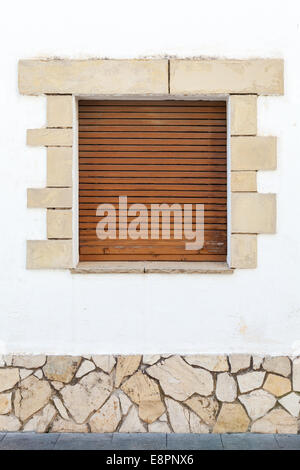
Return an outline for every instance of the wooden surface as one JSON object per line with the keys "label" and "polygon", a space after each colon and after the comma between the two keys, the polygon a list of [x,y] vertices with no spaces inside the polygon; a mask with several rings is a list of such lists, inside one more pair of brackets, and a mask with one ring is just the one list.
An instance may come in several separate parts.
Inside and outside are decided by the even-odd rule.
{"label": "wooden surface", "polygon": [[[79,105],[79,233],[80,261],[197,261],[222,262],[226,260],[227,216],[226,131],[226,103],[221,101],[110,101],[80,100]],[[102,202],[114,204],[118,208],[118,197],[127,195],[129,204],[142,203],[149,209],[149,232],[150,230],[150,204],[193,203],[193,228],[195,228],[195,204],[205,204],[205,242],[202,250],[185,250],[186,240],[173,240],[173,220],[171,216],[171,240],[165,240],[161,238],[157,240],[119,240],[117,231],[117,240],[98,240],[96,233],[96,225],[101,218],[96,216],[96,209]],[[117,230],[119,227],[119,220],[117,216]],[[134,218],[128,216],[128,223]]]}

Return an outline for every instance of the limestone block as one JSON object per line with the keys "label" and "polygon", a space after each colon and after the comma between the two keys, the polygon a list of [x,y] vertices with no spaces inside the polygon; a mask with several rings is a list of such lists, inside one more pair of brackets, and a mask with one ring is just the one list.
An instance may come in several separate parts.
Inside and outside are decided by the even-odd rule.
{"label": "limestone block", "polygon": [[27,269],[57,269],[70,268],[73,266],[72,249],[72,240],[29,240],[27,243]]}
{"label": "limestone block", "polygon": [[257,132],[257,95],[230,95],[230,117],[231,135],[255,135]]}
{"label": "limestone block", "polygon": [[258,136],[252,137],[241,136],[237,137],[231,137],[231,171],[275,170],[277,163],[277,141],[276,137],[270,136]]}
{"label": "limestone block", "polygon": [[47,147],[47,186],[50,187],[72,187],[72,171],[73,151],[72,147]]}
{"label": "limestone block", "polygon": [[256,192],[257,190],[256,172],[254,171],[232,171],[231,174],[231,191],[234,192]]}
{"label": "limestone block", "polygon": [[232,193],[231,204],[232,202],[232,233],[275,233],[276,229],[276,194],[245,193]]}
{"label": "limestone block", "polygon": [[232,234],[231,237],[231,251],[230,266],[234,268],[240,268],[249,269],[257,267],[257,235],[239,234]]}
{"label": "limestone block", "polygon": [[217,60],[205,59],[203,60],[175,59],[170,61],[170,90],[171,94],[245,94],[271,95],[279,95],[283,94],[283,60],[277,59],[230,60],[232,59]]}
{"label": "limestone block", "polygon": [[143,59],[139,60],[105,60],[95,59],[85,60],[54,60],[20,60],[19,65],[19,90],[21,94],[34,95],[45,94],[73,94],[77,95],[122,94],[134,95],[139,94],[168,94],[168,61]]}
{"label": "limestone block", "polygon": [[72,208],[72,189],[68,188],[29,188],[27,191],[27,208]]}
{"label": "limestone block", "polygon": [[72,223],[72,210],[47,209],[47,238],[50,239],[52,238],[57,239],[71,239],[73,234]]}
{"label": "limestone block", "polygon": [[27,130],[27,145],[34,146],[73,146],[73,129],[64,129],[42,128],[40,129],[31,129]]}
{"label": "limestone block", "polygon": [[54,127],[52,128],[61,127],[73,127],[73,99],[72,95],[47,95],[47,127]]}

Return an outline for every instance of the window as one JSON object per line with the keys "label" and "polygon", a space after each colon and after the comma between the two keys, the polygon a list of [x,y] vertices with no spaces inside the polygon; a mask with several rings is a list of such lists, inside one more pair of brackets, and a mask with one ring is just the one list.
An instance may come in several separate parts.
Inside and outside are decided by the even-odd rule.
{"label": "window", "polygon": [[173,101],[79,100],[79,261],[86,261],[226,261],[227,249],[227,210],[226,101]]}

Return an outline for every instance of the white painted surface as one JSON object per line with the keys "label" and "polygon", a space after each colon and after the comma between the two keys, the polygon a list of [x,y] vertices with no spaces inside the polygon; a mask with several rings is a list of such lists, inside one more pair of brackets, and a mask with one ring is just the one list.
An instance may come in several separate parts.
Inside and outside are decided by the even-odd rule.
{"label": "white painted surface", "polygon": [[[46,3],[29,0],[22,2],[11,0],[2,6],[0,22],[1,48],[0,127],[1,131],[0,186],[1,196],[0,347],[7,352],[88,353],[230,352],[277,353],[293,353],[300,343],[300,293],[299,282],[300,248],[299,236],[300,114],[300,58],[299,2],[281,0],[240,2],[232,0],[203,2],[195,1],[96,1],[74,2],[53,0]],[[20,97],[17,88],[17,61],[21,58],[58,56],[75,58],[96,57],[113,57],[118,58],[164,55],[207,56],[238,58],[261,57],[283,57],[285,61],[285,97],[259,98],[259,135],[278,135],[278,171],[259,174],[259,191],[278,192],[278,234],[259,237],[258,270],[237,271],[234,275],[72,275],[67,271],[25,271],[25,239],[41,239],[46,237],[45,211],[26,209],[26,187],[44,187],[46,179],[46,153],[44,149],[25,147],[25,130],[45,125],[45,97]]]}

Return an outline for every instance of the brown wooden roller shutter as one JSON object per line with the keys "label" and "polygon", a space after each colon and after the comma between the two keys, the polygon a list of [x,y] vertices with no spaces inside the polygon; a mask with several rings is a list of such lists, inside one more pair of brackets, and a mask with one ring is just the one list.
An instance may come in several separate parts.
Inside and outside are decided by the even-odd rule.
{"label": "brown wooden roller shutter", "polygon": [[[132,101],[80,100],[79,105],[79,240],[81,261],[144,260],[177,261],[226,261],[227,213],[226,129],[226,101]],[[185,251],[185,240],[163,240],[160,235],[160,240],[119,240],[99,240],[96,234],[96,225],[101,218],[96,216],[96,210],[99,204],[104,203],[118,204],[118,198],[122,195],[128,196],[128,205],[135,203],[143,203],[149,208],[151,203],[203,203],[205,207],[205,246],[199,251]]]}

